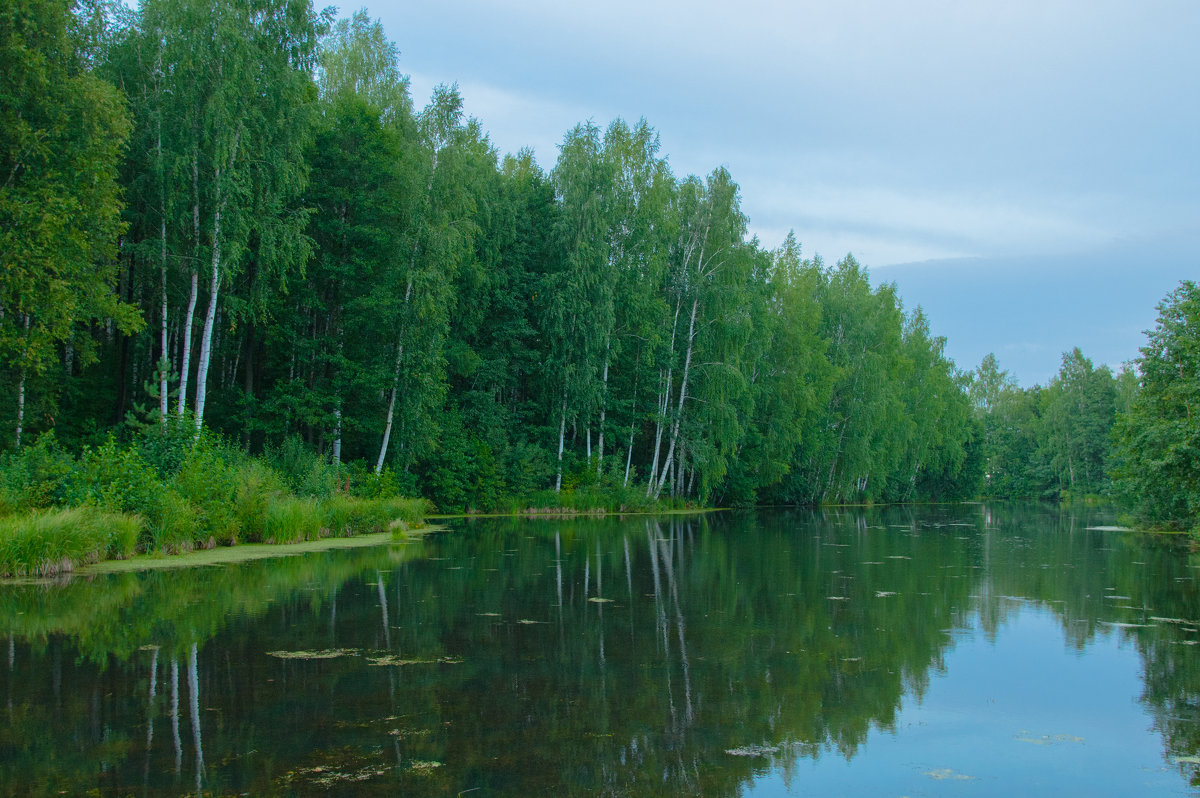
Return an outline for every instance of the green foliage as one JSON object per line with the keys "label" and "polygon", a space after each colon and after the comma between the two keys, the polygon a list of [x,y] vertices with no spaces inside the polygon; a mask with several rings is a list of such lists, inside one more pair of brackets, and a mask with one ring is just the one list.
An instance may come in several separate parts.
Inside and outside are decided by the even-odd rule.
{"label": "green foliage", "polygon": [[1120,492],[1132,506],[1141,522],[1153,526],[1193,530],[1200,529],[1200,425],[1193,414],[1200,413],[1200,289],[1194,281],[1184,281],[1160,303],[1158,320],[1136,362],[1142,385],[1118,420],[1115,436],[1118,453],[1117,475]]}
{"label": "green foliage", "polygon": [[192,503],[185,499],[174,487],[166,486],[154,498],[153,502],[144,510],[147,521],[147,550],[153,552],[174,553],[192,550],[203,537],[201,522]]}
{"label": "green foliage", "polygon": [[[58,361],[61,346],[70,346],[80,366],[97,360],[97,343],[87,329],[92,322],[114,323],[125,333],[136,331],[142,324],[136,307],[122,302],[115,291],[117,238],[122,231],[117,168],[130,126],[117,88],[93,75],[70,33],[74,23],[67,0],[13,0],[0,9],[0,150],[0,268],[0,369],[20,384],[12,399],[24,398],[28,379],[43,373]],[[17,409],[15,400],[4,414]],[[39,386],[55,391],[58,385]]]}
{"label": "green foliage", "polygon": [[137,448],[143,459],[155,469],[160,478],[168,479],[179,473],[188,454],[197,441],[194,423],[189,414],[169,416],[165,423],[157,423],[144,426],[135,440]]}
{"label": "green foliage", "polygon": [[62,485],[70,476],[74,467],[74,457],[60,446],[52,431],[40,436],[33,445],[24,447],[17,453],[0,454],[0,515],[23,510],[47,508],[62,500]]}
{"label": "green foliage", "polygon": [[[371,499],[421,494],[442,509],[480,511],[533,504],[619,508],[655,503],[805,503],[912,501],[967,495],[985,462],[991,490],[1004,479],[996,461],[1001,386],[992,386],[982,426],[969,410],[966,384],[920,309],[906,313],[893,285],[872,286],[866,269],[848,255],[834,267],[802,256],[794,236],[771,252],[749,237],[738,184],[727,170],[676,178],[649,123],[581,124],[568,132],[549,175],[524,151],[500,159],[454,86],[438,86],[422,110],[415,110],[396,47],[363,11],[327,27],[306,1],[213,6],[191,0],[146,0],[137,11],[86,12],[67,57],[38,61],[38,36],[11,39],[14,62],[32,69],[4,76],[44,121],[77,102],[44,84],[55,73],[106,108],[121,86],[132,123],[124,156],[112,155],[127,130],[106,112],[95,117],[110,133],[101,143],[87,130],[60,142],[62,151],[88,158],[100,208],[120,208],[114,178],[124,187],[124,219],[94,217],[88,279],[43,288],[56,304],[67,286],[88,300],[38,349],[41,367],[24,369],[19,350],[44,331],[26,309],[0,317],[12,347],[0,384],[24,390],[35,430],[55,423],[72,451],[91,443],[74,481],[37,475],[34,459],[2,465],[0,507],[18,509],[77,501],[138,510],[148,518],[144,546],[158,549],[264,539],[270,507],[288,497],[329,504],[333,529],[351,529],[340,493]],[[1009,442],[1035,473],[1012,491],[1102,491],[1095,426],[1071,428],[1073,379],[1039,394],[1028,415],[1039,434],[1088,445],[1065,461],[1037,440]],[[41,15],[54,41],[62,4],[36,8],[21,0],[5,20]],[[133,446],[104,442],[115,418],[143,418],[125,426]],[[40,289],[15,270],[0,287],[15,296]],[[133,310],[112,297],[130,298],[153,329],[136,330]],[[199,425],[237,441],[239,452],[208,435],[192,436]],[[22,247],[41,247],[35,231],[18,228]],[[127,229],[116,261],[114,230]],[[29,142],[18,124],[8,138]]]}
{"label": "green foliage", "polygon": [[1048,385],[1022,389],[997,366],[994,356],[989,354],[974,373],[970,393],[982,432],[981,449],[985,477],[983,493],[994,498],[1082,499],[1110,494],[1111,438],[1120,386],[1107,367],[1096,368],[1077,348],[1064,354],[1061,369]]}
{"label": "green foliage", "polygon": [[321,498],[332,495],[343,488],[345,481],[344,468],[330,463],[323,457],[310,450],[298,437],[289,436],[279,446],[268,449],[264,457],[284,483],[290,492],[299,496]]}
{"label": "green foliage", "polygon": [[287,497],[276,499],[265,505],[260,515],[262,521],[261,540],[268,543],[292,543],[318,539],[325,517],[316,499]]}
{"label": "green foliage", "polygon": [[107,512],[90,507],[61,510],[35,510],[23,515],[0,518],[0,576],[44,576],[73,570],[78,565],[112,557],[125,557],[132,554],[144,522],[140,517],[131,514]]}

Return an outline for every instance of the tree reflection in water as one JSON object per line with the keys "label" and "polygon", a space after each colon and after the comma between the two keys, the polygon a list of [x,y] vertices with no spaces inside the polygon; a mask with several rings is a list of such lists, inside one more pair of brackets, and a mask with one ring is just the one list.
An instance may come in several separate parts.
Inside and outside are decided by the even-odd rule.
{"label": "tree reflection in water", "polygon": [[[486,788],[493,794],[735,794],[769,767],[788,773],[802,759],[836,755],[853,762],[873,728],[894,731],[901,706],[921,699],[959,631],[975,626],[996,637],[1020,598],[1053,609],[1070,644],[1082,652],[1099,637],[1122,635],[1135,643],[1144,663],[1144,701],[1172,757],[1189,757],[1198,749],[1200,602],[1188,555],[1170,541],[1088,530],[1097,517],[1036,507],[964,506],[876,511],[782,512],[616,520],[478,520],[415,544],[343,551],[228,566],[0,587],[0,628],[8,628],[7,725],[0,733],[0,782],[3,794],[232,792],[302,794],[352,786],[356,794],[437,793]],[[184,751],[180,729],[180,663],[185,662],[193,750]],[[171,740],[153,733],[161,714],[170,718]]]}

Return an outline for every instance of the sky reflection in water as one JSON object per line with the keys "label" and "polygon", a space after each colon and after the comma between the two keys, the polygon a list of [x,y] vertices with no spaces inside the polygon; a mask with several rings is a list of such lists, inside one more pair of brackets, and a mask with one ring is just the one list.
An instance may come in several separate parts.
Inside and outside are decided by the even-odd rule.
{"label": "sky reflection in water", "polygon": [[835,795],[1188,794],[1198,745],[1200,606],[1190,556],[1171,541],[1085,529],[1112,520],[1102,511],[1074,514],[1053,508],[964,506],[860,512],[723,514],[697,518],[560,521],[477,520],[422,542],[185,571],[117,575],[55,586],[0,586],[0,630],[11,631],[7,667],[0,667],[0,795],[96,791],[104,795],[248,792],[252,794],[453,794],[475,788],[483,795],[574,794]]}

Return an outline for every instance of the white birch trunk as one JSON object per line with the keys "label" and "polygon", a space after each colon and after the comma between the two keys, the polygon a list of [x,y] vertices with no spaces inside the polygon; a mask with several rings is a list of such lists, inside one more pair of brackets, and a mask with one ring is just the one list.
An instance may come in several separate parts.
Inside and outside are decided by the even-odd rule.
{"label": "white birch trunk", "polygon": [[384,432],[380,450],[375,467],[375,474],[381,473],[385,461],[393,426],[395,405],[398,391],[398,385],[403,354],[403,344],[401,343],[398,348],[393,384],[390,392],[389,403]]}
{"label": "white birch trunk", "polygon": [[20,449],[23,427],[23,420],[25,401],[25,388],[26,374],[23,368],[20,373],[20,378],[18,386],[18,395],[16,429],[16,448]]}
{"label": "white birch trunk", "polygon": [[[159,396],[160,423],[166,425],[169,409],[168,386],[169,369],[168,328],[167,261],[166,199],[162,147],[162,115],[161,106],[157,122],[156,155],[157,153],[160,202],[160,254],[161,284],[161,322],[160,337]],[[158,56],[161,60],[161,45]],[[161,104],[161,90],[159,100]]]}
{"label": "white birch trunk", "polygon": [[161,221],[160,231],[161,239],[161,313],[160,346],[161,356],[159,368],[159,395],[160,423],[166,425],[169,409],[168,384],[169,370],[168,323],[167,266],[165,214]]}
{"label": "white birch trunk", "polygon": [[653,497],[657,499],[661,492],[671,468],[675,451],[678,441],[680,427],[686,398],[691,361],[694,347],[695,329],[695,322],[699,303],[699,299],[694,299],[691,312],[685,360],[675,417],[672,424],[672,429],[665,464]]}
{"label": "white birch trunk", "polygon": [[[23,421],[25,402],[26,369],[22,367],[19,380],[18,389],[18,394],[15,445],[18,450],[20,448],[23,429]],[[31,323],[30,316],[26,314],[24,317],[24,327],[27,339]]]}
{"label": "white birch trunk", "polygon": [[557,470],[555,488],[556,493],[561,492],[562,476],[562,466],[565,441],[566,417],[566,389],[564,385],[563,397],[561,402],[560,421],[560,429],[558,450],[557,457]]}
{"label": "white birch trunk", "polygon": [[[393,425],[395,405],[397,396],[404,348],[404,330],[402,322],[397,345],[398,352],[394,371],[393,384],[390,394],[388,411],[385,424],[385,429],[380,451],[375,468],[375,474],[381,473],[385,460]],[[415,244],[410,260],[410,270],[404,298],[404,306],[407,306],[410,300],[413,287],[413,272],[415,265],[417,247]]]}
{"label": "white birch trunk", "polygon": [[628,486],[631,468],[632,452],[636,427],[636,423],[631,423],[627,449],[627,456],[624,473],[623,486]]}
{"label": "white birch trunk", "polygon": [[602,475],[602,471],[604,455],[604,429],[606,418],[607,389],[610,357],[610,342],[606,342],[606,353],[602,376],[601,408],[599,419],[596,471],[598,480]]}
{"label": "white birch trunk", "polygon": [[177,414],[182,416],[186,408],[192,344],[192,330],[194,326],[194,319],[198,296],[198,275],[194,270],[191,274],[191,286],[188,304],[183,325],[183,338],[181,348],[181,365],[179,394],[177,398]]}
{"label": "white birch trunk", "polygon": [[632,451],[636,429],[638,388],[638,377],[640,373],[640,350],[639,355],[635,362],[635,377],[633,391],[633,405],[631,409],[632,420],[631,420],[627,451],[627,456],[624,475],[623,486],[628,486],[631,467]]}
{"label": "white birch trunk", "polygon": [[[203,328],[197,367],[195,410],[195,426],[198,434],[203,425],[203,420],[206,396],[206,380],[211,357],[211,347],[216,317],[220,284],[220,238],[221,204],[218,199],[212,234],[212,271],[210,281],[210,294]],[[220,166],[216,170],[217,195],[220,196]]]}
{"label": "white birch trunk", "polygon": [[177,414],[182,416],[186,409],[192,342],[192,332],[194,325],[194,317],[198,294],[198,274],[196,270],[200,244],[200,221],[198,155],[194,149],[192,166],[193,188],[192,220],[193,224],[193,253],[196,259],[191,268],[191,285],[188,305],[184,320],[179,393],[177,401]]}
{"label": "white birch trunk", "polygon": [[[650,497],[654,492],[654,488],[658,472],[662,437],[667,410],[670,403],[672,376],[672,364],[669,360],[663,391],[660,396],[656,426],[654,455],[648,481],[646,496]],[[674,347],[677,330],[677,324],[682,301],[682,294],[677,300],[675,312],[673,318],[672,331],[669,351],[673,360]]]}
{"label": "white birch trunk", "polygon": [[340,464],[341,460],[342,438],[342,420],[341,401],[339,396],[334,412],[335,420],[335,436],[332,449],[332,459],[334,464]]}

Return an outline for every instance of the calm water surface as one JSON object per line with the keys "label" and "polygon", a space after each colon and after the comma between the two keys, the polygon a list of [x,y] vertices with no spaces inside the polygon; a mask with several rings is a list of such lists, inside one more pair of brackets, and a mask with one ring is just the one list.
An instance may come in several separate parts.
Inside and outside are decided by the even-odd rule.
{"label": "calm water surface", "polygon": [[1200,560],[1175,542],[1088,528],[1112,523],[1110,514],[1029,506],[961,506],[857,512],[726,514],[658,519],[464,522],[421,541],[227,566],[84,578],[53,585],[0,585],[0,795],[228,795],[908,795],[1190,795],[1200,783]]}

